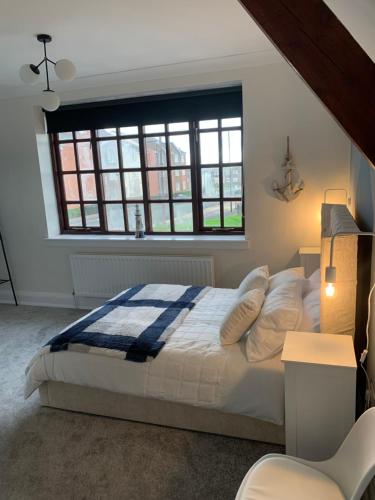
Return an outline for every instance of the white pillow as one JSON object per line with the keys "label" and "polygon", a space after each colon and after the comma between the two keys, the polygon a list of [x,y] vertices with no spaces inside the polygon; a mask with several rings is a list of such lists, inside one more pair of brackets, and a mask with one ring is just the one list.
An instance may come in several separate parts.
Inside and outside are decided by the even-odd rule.
{"label": "white pillow", "polygon": [[269,293],[266,297],[261,311],[256,321],[252,327],[246,340],[246,352],[248,361],[253,362],[261,361],[272,357],[282,350],[287,330],[293,331],[298,330],[302,317],[303,310],[302,303],[302,285],[300,281],[293,281],[282,284]]}
{"label": "white pillow", "polygon": [[303,267],[292,268],[286,269],[277,273],[273,275],[269,278],[269,292],[270,292],[279,286],[286,283],[293,281],[305,279],[305,273]]}
{"label": "white pillow", "polygon": [[237,301],[232,306],[225,316],[220,328],[220,340],[222,345],[229,345],[238,342],[242,336],[252,325],[258,316],[265,298],[264,290],[258,289],[248,291]]}
{"label": "white pillow", "polygon": [[316,289],[311,291],[303,300],[303,316],[299,330],[309,332],[320,332],[320,287]]}
{"label": "white pillow", "polygon": [[240,297],[247,292],[254,289],[260,289],[266,292],[268,288],[269,276],[269,270],[267,265],[256,268],[249,273],[247,275],[242,281],[239,286],[237,293],[238,297]]}
{"label": "white pillow", "polygon": [[304,280],[303,288],[302,293],[303,297],[304,297],[312,291],[318,289],[320,289],[321,284],[321,280],[320,269],[317,269],[317,270],[313,272],[309,278]]}

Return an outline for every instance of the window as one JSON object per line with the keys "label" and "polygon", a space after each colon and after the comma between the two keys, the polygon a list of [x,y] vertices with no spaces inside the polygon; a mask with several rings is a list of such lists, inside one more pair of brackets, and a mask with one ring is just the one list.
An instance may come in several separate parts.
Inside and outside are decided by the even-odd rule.
{"label": "window", "polygon": [[50,133],[62,233],[100,233],[129,234],[135,231],[135,214],[136,204],[141,208],[146,234],[187,234],[243,233],[242,138],[242,121],[240,116],[204,120],[174,121],[145,124],[130,124],[126,126]]}

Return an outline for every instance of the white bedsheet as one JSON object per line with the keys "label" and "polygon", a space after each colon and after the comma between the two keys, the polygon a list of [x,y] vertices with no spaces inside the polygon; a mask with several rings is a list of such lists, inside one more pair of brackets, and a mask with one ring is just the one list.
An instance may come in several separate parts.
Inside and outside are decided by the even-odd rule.
{"label": "white bedsheet", "polygon": [[221,320],[236,297],[236,290],[212,288],[188,315],[181,326],[174,332],[156,359],[148,363],[136,363],[93,354],[66,351],[46,354],[33,360],[28,371],[25,392],[27,398],[45,381],[50,380],[104,389],[114,392],[161,399],[251,416],[281,425],[284,420],[284,377],[283,368],[279,355],[269,360],[258,363],[248,363],[245,353],[245,342],[241,342],[230,346],[220,346],[219,331]]}

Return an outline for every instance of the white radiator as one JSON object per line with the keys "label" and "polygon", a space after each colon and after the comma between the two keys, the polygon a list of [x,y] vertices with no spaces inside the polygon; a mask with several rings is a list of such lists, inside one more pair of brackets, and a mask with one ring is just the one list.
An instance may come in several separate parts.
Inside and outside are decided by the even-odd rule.
{"label": "white radiator", "polygon": [[70,261],[75,295],[85,297],[109,298],[127,288],[140,284],[159,283],[214,286],[213,257],[151,256],[98,255],[76,254],[70,256]]}

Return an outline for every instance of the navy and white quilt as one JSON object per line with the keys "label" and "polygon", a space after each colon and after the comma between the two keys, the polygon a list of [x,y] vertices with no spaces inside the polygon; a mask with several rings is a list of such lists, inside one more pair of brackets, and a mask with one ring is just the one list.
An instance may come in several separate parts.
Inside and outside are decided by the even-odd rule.
{"label": "navy and white quilt", "polygon": [[164,346],[168,338],[181,324],[188,313],[206,293],[210,287],[173,285],[163,284],[153,284],[149,285],[139,285],[126,290],[107,302],[101,307],[74,323],[49,341],[43,348],[41,352],[76,351],[115,357],[135,362],[144,362],[153,360]]}

